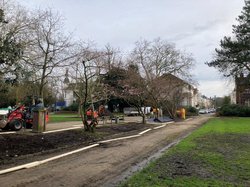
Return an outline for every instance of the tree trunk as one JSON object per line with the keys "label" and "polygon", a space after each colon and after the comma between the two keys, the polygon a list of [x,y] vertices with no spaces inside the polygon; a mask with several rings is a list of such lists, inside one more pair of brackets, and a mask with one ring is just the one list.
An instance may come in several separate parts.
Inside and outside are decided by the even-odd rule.
{"label": "tree trunk", "polygon": [[146,119],[146,115],[144,113],[142,116],[142,124],[146,124],[147,123]]}
{"label": "tree trunk", "polygon": [[80,102],[79,101],[78,110],[78,117],[81,117],[81,108],[82,106]]}

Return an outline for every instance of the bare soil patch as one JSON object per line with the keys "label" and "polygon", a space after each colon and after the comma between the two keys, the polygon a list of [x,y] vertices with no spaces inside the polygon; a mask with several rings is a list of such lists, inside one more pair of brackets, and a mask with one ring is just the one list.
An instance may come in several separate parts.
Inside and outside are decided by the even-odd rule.
{"label": "bare soil patch", "polygon": [[[210,118],[202,115],[201,117],[179,123],[170,124],[163,128],[150,131],[137,138],[135,138],[107,143],[101,145],[91,149],[68,156],[36,167],[18,171],[4,175],[0,175],[0,184],[3,186],[25,186],[29,187],[60,186],[108,186],[106,187],[117,186],[122,181],[136,171],[140,163],[151,160],[152,159],[148,159],[158,151],[160,156],[163,152],[159,151],[169,146],[178,139],[183,137],[199,127]],[[117,128],[117,125],[113,125],[110,129],[101,127],[97,129],[98,138],[103,139],[107,139],[135,134],[144,130],[155,126],[131,123],[125,128],[121,126]],[[69,147],[64,149],[55,149],[47,150],[44,154],[41,152],[19,157],[14,157],[14,159],[19,158],[18,163],[23,160],[27,163],[34,157],[34,161],[42,160],[57,155],[65,150],[73,149],[70,144]],[[2,170],[7,165],[3,165]],[[55,153],[51,153],[55,150]],[[140,165],[143,167],[146,165]]]}
{"label": "bare soil patch", "polygon": [[167,157],[163,157],[159,159],[155,166],[152,170],[153,173],[156,173],[159,179],[175,178],[187,176],[195,176],[204,178],[208,178],[212,177],[212,173],[208,170],[204,169],[204,164],[201,160],[193,159],[191,154],[187,154],[181,153],[183,154],[177,154],[171,155]]}
{"label": "bare soil patch", "polygon": [[126,124],[112,125],[107,126],[97,127],[96,132],[94,133],[86,132],[82,129],[72,130],[46,134],[40,134],[29,132],[19,132],[16,134],[4,134],[0,135],[0,168],[7,165],[14,165],[28,162],[34,160],[36,156],[46,155],[48,153],[60,151],[63,149],[64,151],[77,148],[83,146],[102,140],[133,134],[137,133],[152,126],[153,125],[146,125],[134,123],[130,123]]}

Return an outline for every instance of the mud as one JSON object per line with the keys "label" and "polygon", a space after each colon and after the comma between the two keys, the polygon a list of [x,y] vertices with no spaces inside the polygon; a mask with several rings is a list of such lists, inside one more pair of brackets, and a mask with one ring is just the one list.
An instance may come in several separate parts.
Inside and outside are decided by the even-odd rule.
{"label": "mud", "polygon": [[113,180],[111,184],[110,181],[107,183],[103,184],[103,186],[101,187],[114,187],[119,185],[124,181],[130,177],[135,173],[140,171],[148,165],[149,165],[149,163],[158,159],[164,154],[167,150],[176,145],[182,140],[191,134],[189,133],[175,139],[172,143],[170,143],[166,146],[153,153],[148,157],[147,157],[140,162],[133,165],[127,170],[122,173],[114,180]]}
{"label": "mud", "polygon": [[158,178],[163,180],[169,178],[176,178],[186,176],[194,176],[204,178],[210,178],[214,175],[206,169],[205,170],[204,164],[201,160],[193,159],[191,154],[187,155],[183,154],[178,154],[170,155],[168,158],[164,157],[159,160],[154,168],[152,169],[154,173],[158,176]]}
{"label": "mud", "polygon": [[96,132],[94,133],[86,132],[82,129],[58,132],[54,133],[46,134],[40,134],[29,132],[19,132],[16,134],[4,134],[0,135],[0,167],[8,165],[14,165],[22,162],[24,158],[26,162],[30,159],[33,160],[35,156],[40,155],[44,155],[49,152],[55,152],[60,150],[75,149],[81,146],[85,146],[98,141],[103,140],[110,138],[122,136],[136,133],[150,127],[150,125],[146,125],[133,123],[128,123],[130,124],[113,125],[102,127],[97,127]]}
{"label": "mud", "polygon": [[[186,122],[169,124],[165,128],[150,131],[137,138],[105,143],[97,147],[50,162],[36,167],[18,171],[4,175],[0,175],[0,182],[1,186],[35,186],[39,187],[48,186],[118,186],[119,184],[118,180],[123,173],[144,160],[148,158],[156,152],[169,145],[177,139],[188,134],[200,126],[209,119],[209,117],[203,116]],[[97,129],[98,138],[107,139],[113,138],[115,136],[134,135],[152,126],[137,125],[139,126],[135,130],[133,125],[128,124],[128,128],[124,129],[122,128],[121,132],[116,128],[110,128],[111,134],[109,132],[108,127]],[[58,155],[58,149],[54,155],[48,154],[49,150],[47,150],[46,154],[38,153],[41,155],[40,159],[36,159],[33,161],[49,158]],[[28,160],[22,159],[28,163],[30,158],[27,154]],[[131,128],[131,132],[127,130]],[[140,166],[144,167],[145,165]]]}
{"label": "mud", "polygon": [[[240,154],[250,154],[246,151],[250,149],[250,135],[248,134],[243,135],[233,134],[223,134],[225,135],[211,133],[195,139],[196,146],[194,149],[187,152],[175,152],[174,154],[170,154],[164,155],[157,160],[154,167],[149,168],[148,171],[149,173],[153,173],[159,180],[172,179],[183,177],[196,177],[202,179],[216,179],[220,180],[222,175],[225,181],[233,183],[236,187],[240,184],[243,186],[249,186],[250,184],[248,171],[249,171],[247,164],[244,166],[239,166],[240,162],[244,162],[244,160],[235,160],[236,157],[240,158]],[[207,150],[205,154],[213,154],[221,156],[221,162],[228,162],[227,167],[222,164],[220,168],[218,169],[211,164],[210,161],[204,158],[195,151],[201,149]],[[239,171],[239,175],[232,174],[231,170],[232,171]],[[216,144],[217,146],[213,146]]]}

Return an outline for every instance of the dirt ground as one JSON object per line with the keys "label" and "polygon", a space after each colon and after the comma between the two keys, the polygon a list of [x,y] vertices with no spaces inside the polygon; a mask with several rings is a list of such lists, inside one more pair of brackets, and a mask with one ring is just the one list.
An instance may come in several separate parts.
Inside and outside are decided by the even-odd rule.
{"label": "dirt ground", "polygon": [[95,133],[86,132],[82,129],[71,130],[47,134],[41,134],[33,133],[29,131],[19,132],[16,134],[0,134],[0,170],[3,166],[5,169],[9,165],[16,165],[20,163],[26,162],[34,160],[34,156],[44,155],[48,152],[55,152],[62,149],[66,150],[73,149],[87,145],[98,141],[116,137],[134,134],[147,128],[153,127],[150,125],[145,125],[137,123],[129,123],[125,124],[116,124],[105,126],[101,126],[97,128]]}
{"label": "dirt ground", "polygon": [[[117,186],[119,183],[138,169],[137,165],[146,160],[152,155],[159,151],[163,148],[172,144],[187,135],[194,130],[198,128],[210,118],[210,116],[202,116],[192,120],[170,124],[163,128],[159,129],[153,129],[139,137],[120,141],[104,143],[97,147],[50,162],[36,167],[18,171],[8,174],[0,175],[0,184],[4,186],[55,186]],[[73,139],[69,138],[64,134],[60,135],[56,132],[57,138],[53,138],[54,134],[42,135],[35,135],[38,143],[46,140],[48,149],[42,152],[41,143],[36,150],[40,150],[39,154],[35,153],[26,154],[28,149],[21,156],[14,156],[18,153],[12,152],[12,157],[6,156],[6,146],[1,147],[1,152],[5,152],[0,158],[5,158],[1,162],[1,167],[6,169],[6,165],[10,166],[22,162],[26,163],[31,160],[41,160],[56,155],[60,152],[62,153],[76,147],[80,147],[87,142],[91,142],[103,139],[108,139],[121,136],[135,134],[156,125],[143,125],[134,123],[125,125],[114,126],[97,129],[97,136],[93,137],[89,137],[84,140],[78,140],[83,137],[82,131],[77,130],[65,132],[71,137],[75,137]],[[3,141],[10,135],[1,135],[1,141]],[[8,155],[10,150],[15,150],[9,146]],[[57,139],[51,143],[49,140]],[[59,143],[62,141],[67,143]],[[25,139],[28,141],[31,139]]]}

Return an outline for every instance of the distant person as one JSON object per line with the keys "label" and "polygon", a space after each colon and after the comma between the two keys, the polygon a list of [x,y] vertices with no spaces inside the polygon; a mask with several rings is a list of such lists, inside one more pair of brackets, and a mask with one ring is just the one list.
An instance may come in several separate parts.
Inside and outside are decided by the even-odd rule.
{"label": "distant person", "polygon": [[158,115],[159,109],[154,107],[153,110],[154,119],[158,119]]}
{"label": "distant person", "polygon": [[43,108],[44,106],[44,105],[41,99],[39,99],[36,104],[36,107],[39,108]]}
{"label": "distant person", "polygon": [[102,105],[100,105],[98,111],[99,116],[102,117],[105,115],[105,107]]}
{"label": "distant person", "polygon": [[92,110],[93,109],[89,108],[86,113],[87,119],[92,119]]}
{"label": "distant person", "polygon": [[8,106],[8,112],[11,112],[12,111],[12,107],[10,106]]}
{"label": "distant person", "polygon": [[98,112],[96,111],[92,112],[94,111],[92,109],[88,109],[86,113],[87,117],[87,119],[97,119],[98,117]]}

